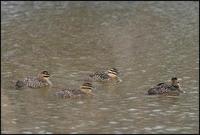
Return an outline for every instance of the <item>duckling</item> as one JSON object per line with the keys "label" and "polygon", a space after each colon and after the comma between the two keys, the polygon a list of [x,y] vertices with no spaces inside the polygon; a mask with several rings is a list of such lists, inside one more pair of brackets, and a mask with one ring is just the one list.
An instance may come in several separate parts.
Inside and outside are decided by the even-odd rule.
{"label": "duckling", "polygon": [[84,82],[80,87],[80,89],[73,89],[67,88],[57,92],[56,93],[57,96],[63,98],[79,98],[91,95],[91,96],[95,96],[94,95],[92,92],[93,88],[94,88],[90,82]]}
{"label": "duckling", "polygon": [[168,95],[177,96],[181,93],[185,93],[186,92],[182,91],[179,83],[177,80],[178,80],[177,77],[173,77],[171,80],[171,84],[170,85],[165,83],[160,83],[153,87],[148,90],[148,95]]}
{"label": "duckling", "polygon": [[49,81],[50,73],[49,75],[48,71],[43,71],[39,73],[37,77],[27,77],[22,80],[18,80],[16,83],[15,87],[17,88],[15,89],[20,89],[25,87],[34,88],[39,88],[47,86],[51,86],[52,84],[50,80]]}
{"label": "duckling", "polygon": [[112,68],[106,71],[95,72],[95,73],[89,75],[90,78],[95,81],[103,81],[116,80],[120,82],[123,81],[119,78],[121,77],[118,77],[119,73],[117,69],[116,68]]}

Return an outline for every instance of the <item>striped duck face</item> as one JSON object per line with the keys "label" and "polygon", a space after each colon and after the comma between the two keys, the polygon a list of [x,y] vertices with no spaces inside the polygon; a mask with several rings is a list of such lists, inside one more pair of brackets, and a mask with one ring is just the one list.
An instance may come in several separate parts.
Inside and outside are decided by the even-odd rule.
{"label": "striped duck face", "polygon": [[93,87],[91,83],[89,82],[85,82],[85,84],[84,82],[80,88],[80,90],[87,94],[89,94],[94,95],[92,93]]}
{"label": "striped duck face", "polygon": [[107,71],[108,76],[111,78],[116,79],[119,73],[117,69],[115,68],[111,68],[111,69]]}
{"label": "striped duck face", "polygon": [[50,76],[51,75],[47,72],[49,71],[41,71],[43,72],[39,73],[38,77],[43,80],[48,80]]}

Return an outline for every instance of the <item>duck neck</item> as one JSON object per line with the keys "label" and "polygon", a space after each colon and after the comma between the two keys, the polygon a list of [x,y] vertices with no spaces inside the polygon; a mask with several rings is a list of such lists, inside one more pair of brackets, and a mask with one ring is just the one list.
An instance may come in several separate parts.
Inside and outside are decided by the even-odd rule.
{"label": "duck neck", "polygon": [[51,86],[53,85],[51,81],[48,79],[46,79],[47,83]]}

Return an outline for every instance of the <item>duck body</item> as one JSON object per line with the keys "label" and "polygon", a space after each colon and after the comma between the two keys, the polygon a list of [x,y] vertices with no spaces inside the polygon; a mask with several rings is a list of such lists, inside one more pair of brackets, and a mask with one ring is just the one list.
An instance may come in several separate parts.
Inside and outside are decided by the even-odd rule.
{"label": "duck body", "polygon": [[56,94],[58,97],[65,98],[78,98],[86,96],[87,94],[78,89],[64,89],[58,92],[56,92]]}
{"label": "duck body", "polygon": [[51,82],[49,79],[49,75],[47,71],[43,72],[45,71],[41,72],[37,77],[27,77],[22,80],[18,80],[15,85],[16,89],[19,89],[27,87],[32,88],[38,88],[45,87],[53,84]]}
{"label": "duck body", "polygon": [[93,96],[94,94],[92,92],[93,87],[91,83],[85,83],[79,88],[81,89],[74,89],[66,88],[60,91],[56,92],[56,96],[63,98],[79,98],[91,95]]}
{"label": "duck body", "polygon": [[89,75],[89,77],[96,81],[107,81],[111,79],[111,77],[105,72],[96,72],[94,73]]}
{"label": "duck body", "polygon": [[118,77],[118,73],[119,74],[117,69],[115,68],[111,68],[110,70],[104,71],[100,71],[93,73],[89,75],[90,79],[94,80],[95,81],[105,81],[116,80],[120,82],[123,81]]}
{"label": "duck body", "polygon": [[24,78],[24,80],[20,81],[19,79],[16,83],[16,87],[18,88],[22,88],[28,86],[26,87],[33,88],[39,88],[44,87],[49,85],[49,83],[45,80],[41,80],[36,77],[26,77],[28,78]]}
{"label": "duck body", "polygon": [[176,77],[175,77],[171,79],[171,84],[161,83],[160,83],[153,87],[148,90],[148,95],[168,95],[177,96],[181,94],[179,93],[183,93],[185,92],[181,90],[180,87],[179,82],[178,82]]}
{"label": "duck body", "polygon": [[149,95],[163,95],[161,94],[166,95],[179,95],[180,93],[177,87],[172,85],[169,85],[165,83],[161,83],[157,85],[152,88],[149,89],[148,92]]}

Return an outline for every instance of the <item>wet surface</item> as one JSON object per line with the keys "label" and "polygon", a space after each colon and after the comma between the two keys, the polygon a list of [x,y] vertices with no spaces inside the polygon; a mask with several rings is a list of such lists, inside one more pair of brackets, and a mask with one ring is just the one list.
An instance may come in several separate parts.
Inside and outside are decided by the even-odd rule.
{"label": "wet surface", "polygon": [[[199,133],[199,123],[199,96],[199,52],[199,30],[199,2],[183,2],[178,2],[1,2],[1,33],[2,37],[1,44],[1,131],[3,133]],[[82,83],[82,79],[88,76],[88,74],[96,71],[108,69],[115,66],[120,71],[121,83],[94,83],[96,88],[94,92],[96,94],[95,98],[91,98],[71,100],[64,100],[55,97],[56,87],[63,87],[78,88]],[[29,75],[35,75],[42,70],[48,70],[52,75],[51,80],[55,87],[49,89],[45,88],[37,89],[27,89],[20,91],[14,90],[14,83],[17,79],[21,79]],[[145,94],[149,88],[160,82],[166,82],[176,75],[180,80],[183,90],[187,92],[176,97],[147,96]]]}

